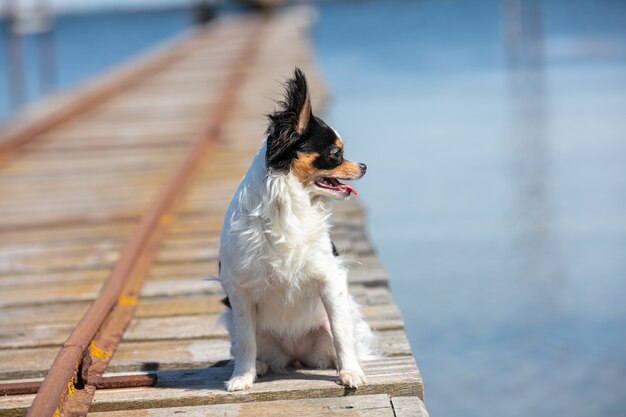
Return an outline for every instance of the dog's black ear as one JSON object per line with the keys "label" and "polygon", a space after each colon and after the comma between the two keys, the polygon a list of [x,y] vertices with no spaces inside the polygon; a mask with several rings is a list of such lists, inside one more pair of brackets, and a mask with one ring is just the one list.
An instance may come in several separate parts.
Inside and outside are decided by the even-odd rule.
{"label": "dog's black ear", "polygon": [[296,134],[301,135],[304,133],[309,123],[312,113],[309,90],[305,76],[303,72],[300,68],[296,68],[293,77],[287,81],[284,100],[280,102],[282,115],[288,118],[290,123],[289,128],[292,128]]}
{"label": "dog's black ear", "polygon": [[294,144],[306,131],[312,116],[310,94],[305,76],[301,69],[296,68],[292,77],[287,82],[283,101],[279,101],[280,109],[268,115],[269,121],[267,132],[267,151],[266,158],[267,166],[280,171],[287,171],[291,161],[295,155]]}

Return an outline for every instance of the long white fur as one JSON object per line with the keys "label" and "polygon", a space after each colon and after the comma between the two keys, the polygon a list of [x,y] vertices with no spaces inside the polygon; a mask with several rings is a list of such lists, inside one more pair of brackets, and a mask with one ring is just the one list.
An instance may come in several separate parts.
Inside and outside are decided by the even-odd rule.
{"label": "long white fur", "polygon": [[329,232],[330,200],[304,185],[292,174],[268,172],[265,162],[266,145],[265,140],[236,191],[226,214],[221,236],[220,259],[221,263],[220,280],[229,298],[232,309],[226,309],[222,317],[231,336],[231,350],[235,364],[233,374],[227,385],[228,391],[242,390],[251,387],[257,374],[264,374],[268,368],[282,373],[293,361],[320,368],[337,367],[341,384],[353,387],[366,383],[359,359],[369,353],[373,335],[348,291],[347,270],[340,258],[333,256]]}

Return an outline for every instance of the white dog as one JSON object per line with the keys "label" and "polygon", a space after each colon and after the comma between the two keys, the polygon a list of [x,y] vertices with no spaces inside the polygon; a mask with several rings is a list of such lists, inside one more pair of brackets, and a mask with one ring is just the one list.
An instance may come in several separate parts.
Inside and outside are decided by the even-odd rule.
{"label": "white dog", "polygon": [[257,375],[264,375],[268,369],[283,373],[288,367],[337,368],[341,384],[352,387],[367,383],[358,358],[367,354],[373,335],[348,291],[347,272],[339,257],[329,235],[330,199],[346,199],[357,191],[339,180],[356,180],[365,174],[366,166],[343,159],[343,143],[336,131],[312,114],[309,93],[305,77],[301,70],[297,69],[286,85],[286,95],[279,111],[270,114],[266,138],[236,192],[226,214],[221,237],[219,278],[228,297],[223,301],[228,307],[222,317],[231,336],[231,352],[234,358],[234,371],[226,386],[229,391],[243,390],[251,387]]}

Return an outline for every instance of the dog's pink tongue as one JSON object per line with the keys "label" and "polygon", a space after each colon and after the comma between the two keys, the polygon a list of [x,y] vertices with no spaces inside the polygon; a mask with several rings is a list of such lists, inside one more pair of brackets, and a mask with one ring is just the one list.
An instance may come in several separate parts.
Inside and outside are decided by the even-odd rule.
{"label": "dog's pink tongue", "polygon": [[349,185],[345,184],[341,184],[340,187],[341,189],[345,189],[346,190],[350,193],[354,194],[356,197],[358,194],[358,193],[354,188]]}

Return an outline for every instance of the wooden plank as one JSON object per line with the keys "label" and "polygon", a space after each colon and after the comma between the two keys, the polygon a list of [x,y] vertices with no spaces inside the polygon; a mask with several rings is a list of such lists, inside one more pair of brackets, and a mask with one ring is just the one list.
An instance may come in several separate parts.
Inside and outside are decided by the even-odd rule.
{"label": "wooden plank", "polygon": [[58,302],[33,305],[23,305],[5,306],[0,309],[0,326],[12,325],[27,326],[29,325],[62,322],[68,322],[82,316],[87,309],[90,303],[89,301],[80,301],[68,303]]}
{"label": "wooden plank", "polygon": [[[28,287],[53,286],[72,285],[93,282],[100,282],[105,279],[109,272],[109,264],[107,268],[95,269],[84,269],[64,270],[59,272],[47,271],[27,273],[12,272],[0,275],[0,292],[4,293],[12,288]],[[0,324],[2,319],[0,316]]]}
{"label": "wooden plank", "polygon": [[[260,378],[250,390],[242,392],[226,392],[223,384],[232,374],[232,366],[228,365],[199,369],[182,369],[157,371],[158,381],[156,387],[123,389],[101,390],[97,391],[91,408],[91,412],[191,406],[234,403],[254,403],[260,401],[285,400],[294,400],[320,398],[385,394],[392,396],[423,396],[423,389],[421,377],[411,357],[399,357],[364,362],[364,370],[368,379],[368,385],[355,390],[349,389],[337,384],[336,370],[304,370],[281,375],[271,374]],[[32,394],[0,398],[0,415],[19,415],[32,401]]]}
{"label": "wooden plank", "polygon": [[22,244],[26,243],[37,244],[48,242],[83,241],[87,241],[92,240],[96,237],[107,238],[114,238],[120,236],[126,236],[136,223],[133,219],[113,220],[106,223],[78,224],[67,224],[54,227],[32,227],[32,226],[19,229],[14,228],[0,229],[0,239],[3,244]]}
{"label": "wooden plank", "polygon": [[278,399],[314,398],[318,397],[341,396],[347,392],[359,395],[386,393],[392,395],[422,395],[421,380],[411,357],[403,357],[364,362],[364,370],[368,378],[368,386],[354,391],[336,384],[336,370],[310,370],[294,372],[284,375],[271,374],[260,378],[255,387],[246,392],[234,393],[225,393],[223,384],[232,372],[231,366],[217,367],[194,370],[179,370],[158,372],[159,381],[154,389],[120,390],[101,391],[96,397],[93,409],[95,411],[116,408],[153,404],[192,405],[199,402],[203,404],[260,401]]}
{"label": "wooden plank", "polygon": [[[72,322],[82,315],[89,305],[89,301],[77,301],[67,302],[50,300],[44,304],[33,304],[5,306],[0,310],[0,325],[26,326],[35,324]],[[136,317],[162,317],[182,315],[209,314],[216,313],[222,310],[221,295],[196,293],[192,294],[185,293],[177,295],[144,297],[140,298]],[[367,287],[360,285],[352,285],[350,291],[360,305],[377,305],[393,303],[391,295],[385,287]],[[103,280],[107,271],[100,271]]]}
{"label": "wooden plank", "polygon": [[[20,164],[19,171],[15,169],[11,172],[7,171],[7,175],[14,180],[18,180],[32,178],[45,178],[57,180],[72,179],[72,174],[83,173],[89,178],[96,176],[113,176],[121,180],[123,180],[123,176],[141,174],[145,172],[157,174],[161,172],[165,173],[179,162],[182,156],[177,150],[170,155],[167,155],[169,152],[157,158],[144,159],[130,157],[121,159],[112,157],[108,162],[103,160],[93,164],[81,163],[79,168],[74,163],[66,165],[61,164],[57,165],[47,164],[50,166],[45,167],[38,163],[30,166],[24,166],[24,163]],[[124,181],[119,181],[122,185]]]}
{"label": "wooden plank", "polygon": [[[164,340],[168,339],[177,340],[227,337],[227,333],[223,327],[218,324],[218,314],[203,314],[190,316],[184,315],[163,317],[141,318],[133,320],[124,336],[124,340],[131,341]],[[367,306],[362,309],[364,315],[375,330],[399,330],[403,328],[403,323],[397,308],[393,305],[379,305],[375,306]]]}
{"label": "wooden plank", "polygon": [[[21,305],[5,307],[0,310],[0,326],[20,326],[25,327],[50,323],[72,323],[85,312],[89,305],[89,301],[83,301],[67,303],[57,301],[44,304],[28,305]],[[185,294],[180,296],[154,297],[145,297],[140,300],[136,317],[165,317],[170,316],[219,313],[224,307],[220,300],[220,296],[200,294],[191,295]]]}
{"label": "wooden plank", "polygon": [[[47,303],[52,302],[67,302],[86,301],[95,299],[99,292],[102,282],[81,282],[64,285],[53,285],[26,287],[20,287],[13,289],[5,289],[0,300],[0,307]],[[208,276],[207,272],[208,267],[198,268],[198,275],[192,279],[160,279],[147,282],[141,291],[142,296],[152,297],[159,296],[174,296],[184,294],[223,294],[219,283],[201,278]]]}
{"label": "wooden plank", "polygon": [[70,285],[57,287],[49,286],[44,287],[7,289],[0,300],[0,307],[38,303],[44,303],[51,299],[55,301],[66,301],[71,302],[79,300],[93,300],[97,295],[102,283],[96,282],[94,283],[87,283]]}
{"label": "wooden plank", "polygon": [[220,312],[224,307],[221,301],[221,296],[197,294],[192,296],[188,295],[169,297],[156,297],[140,299],[137,311],[135,317],[139,318],[162,317],[172,317],[190,315],[213,314]]}
{"label": "wooden plank", "polygon": [[[221,338],[166,340],[142,341],[125,341],[121,343],[109,366],[111,372],[139,371],[163,369],[196,368],[210,366],[218,362],[229,358],[230,343],[225,337],[225,332]],[[32,378],[44,376],[59,348],[50,347],[7,349],[0,349],[0,379]],[[388,357],[406,356],[411,354],[410,346],[404,332],[399,330],[377,332],[378,354]]]}
{"label": "wooden plank", "polygon": [[429,417],[429,414],[426,408],[422,398],[415,396],[408,396],[404,397],[393,397],[391,400],[395,414],[395,417]]}
{"label": "wooden plank", "polygon": [[[209,366],[218,361],[229,357],[229,351],[230,345],[227,339],[198,339],[162,340],[151,342],[125,342],[120,346],[120,350],[113,359],[110,369],[114,371],[134,371],[145,370],[146,364],[153,364],[160,369],[175,369],[181,367],[198,367]],[[411,355],[409,343],[403,331],[383,331],[377,333],[377,353],[388,357]],[[226,335],[225,331],[216,328],[215,332],[222,332],[222,337]]]}
{"label": "wooden plank", "polygon": [[[194,118],[192,123],[191,120],[162,121],[156,120],[140,123],[133,120],[125,124],[104,124],[100,126],[94,126],[93,130],[88,129],[88,126],[84,124],[78,124],[67,126],[51,135],[51,139],[58,140],[63,140],[64,142],[103,141],[112,137],[123,137],[129,140],[140,140],[154,136],[161,137],[168,135],[194,134],[203,128],[202,118]],[[206,103],[206,92],[202,91],[203,95],[199,95],[197,99],[199,103],[202,102]],[[36,169],[36,167],[28,163],[26,166],[32,169]]]}
{"label": "wooden plank", "polygon": [[[199,313],[195,310],[193,315],[183,314],[177,311],[161,311],[162,317],[138,317],[132,320],[124,336],[125,341],[171,340],[221,338],[228,337],[225,329],[219,324],[217,311],[211,314]],[[0,349],[43,347],[50,346],[60,346],[65,340],[75,325],[77,315],[65,322],[54,322],[23,324],[15,323],[0,325]],[[362,312],[374,330],[401,330],[404,326],[400,314],[395,305],[385,305],[364,306]],[[209,307],[223,309],[219,297],[211,297],[211,304],[207,303]],[[199,306],[203,310],[207,309],[203,306]]]}
{"label": "wooden plank", "polygon": [[12,349],[0,350],[0,380],[5,380],[27,378],[35,378],[44,376],[52,362],[59,349],[57,346],[53,348]]}
{"label": "wooden plank", "polygon": [[[217,259],[208,262],[182,263],[178,266],[169,264],[155,273],[155,267],[151,270],[148,281],[141,291],[142,296],[154,297],[167,295],[171,296],[185,294],[221,294],[221,288],[218,283],[207,279],[217,274]],[[101,285],[100,281],[90,279],[82,281],[64,283],[52,282],[43,286],[34,284],[30,286],[19,286],[15,288],[9,285],[5,286],[0,302],[0,308],[11,306],[57,302],[71,302],[93,300],[98,295]],[[354,284],[374,286],[387,285],[387,274],[384,269],[365,269],[356,267],[349,273],[349,284]],[[104,265],[93,265],[98,269]]]}
{"label": "wooden plank", "polygon": [[[218,314],[176,315],[172,313],[166,317],[147,317],[134,319],[123,339],[129,341],[164,340],[168,339],[175,340],[213,338],[226,337],[227,332],[218,324]],[[375,330],[399,330],[403,328],[403,323],[400,314],[395,305],[385,305],[363,306],[362,311],[365,317]]]}
{"label": "wooden plank", "polygon": [[[177,415],[192,417],[320,417],[340,416],[361,417],[395,417],[389,397],[383,394],[369,395],[293,400],[261,401],[250,403],[220,404],[191,407],[183,407],[137,410],[131,412],[134,417],[167,417]],[[122,411],[94,412],[89,414],[90,417],[126,417],[130,415],[128,410]]]}
{"label": "wooden plank", "polygon": [[[70,273],[76,277],[81,275],[76,271],[87,270],[97,270],[108,269],[118,259],[119,253],[124,242],[121,237],[114,239],[101,238],[91,242],[59,242],[55,243],[0,245],[0,288],[5,286],[9,287],[47,284],[51,285],[70,282],[77,284],[77,279],[65,279],[65,272]],[[88,277],[90,272],[85,272],[82,276]]]}
{"label": "wooden plank", "polygon": [[[210,276],[215,276],[217,273],[217,259],[208,259],[198,262],[175,263],[163,264],[155,264],[150,272],[150,279],[174,279],[178,277],[193,278],[201,279]],[[353,284],[359,284],[375,286],[380,285],[387,285],[388,275],[377,259],[365,257],[349,257],[348,255],[347,260],[350,266],[349,278],[349,282]]]}

